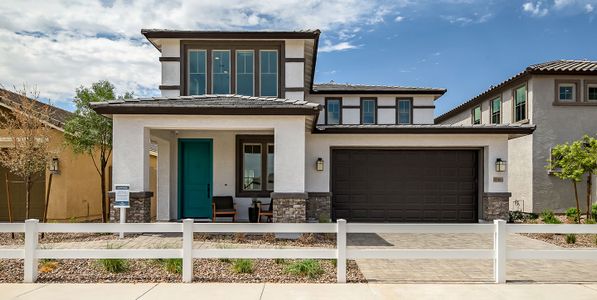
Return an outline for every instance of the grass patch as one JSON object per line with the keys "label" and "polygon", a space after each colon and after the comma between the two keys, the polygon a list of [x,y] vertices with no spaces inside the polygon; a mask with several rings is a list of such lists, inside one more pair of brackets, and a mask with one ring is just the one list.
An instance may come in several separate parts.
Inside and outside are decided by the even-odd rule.
{"label": "grass patch", "polygon": [[182,272],[182,259],[178,258],[171,258],[169,259],[155,259],[154,261],[158,264],[162,266],[167,272],[177,274],[181,274]]}
{"label": "grass patch", "polygon": [[566,243],[569,244],[575,244],[576,242],[576,235],[574,234],[566,234],[565,239]]}
{"label": "grass patch", "polygon": [[[98,262],[102,268],[108,272],[113,273],[120,273],[124,272],[128,270],[128,261],[124,259],[99,259]],[[108,243],[107,244],[107,249],[117,249],[121,247],[122,246],[116,246],[112,244]]]}
{"label": "grass patch", "polygon": [[313,279],[318,277],[325,272],[324,271],[317,260],[308,259],[306,260],[302,260],[292,263],[286,267],[286,272],[294,275],[301,276],[305,276]]}
{"label": "grass patch", "polygon": [[249,259],[236,259],[233,264],[232,269],[235,273],[253,273],[253,261]]}
{"label": "grass patch", "polygon": [[562,223],[555,215],[552,210],[544,210],[541,214],[540,216],[544,223],[549,224],[560,224]]}
{"label": "grass patch", "polygon": [[274,259],[275,264],[282,265],[280,264],[284,264],[286,263],[285,259],[279,258],[275,258],[277,259]]}
{"label": "grass patch", "polygon": [[59,265],[58,261],[57,261],[53,259],[41,259],[39,262],[39,272],[42,273],[47,273],[51,272]]}

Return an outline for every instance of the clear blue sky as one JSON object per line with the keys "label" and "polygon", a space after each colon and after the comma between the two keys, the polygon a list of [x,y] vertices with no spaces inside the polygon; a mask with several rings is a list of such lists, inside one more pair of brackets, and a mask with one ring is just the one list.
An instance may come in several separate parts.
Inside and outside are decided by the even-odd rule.
{"label": "clear blue sky", "polygon": [[369,84],[380,84],[447,88],[448,92],[436,103],[436,116],[524,69],[528,65],[556,59],[597,59],[597,0],[513,0],[507,1],[485,0],[324,0],[229,0],[225,1],[157,0],[117,0],[21,1],[0,1],[0,83],[8,88],[25,84],[36,87],[42,97],[61,107],[72,109],[72,100],[76,88],[103,79],[113,81],[119,93],[134,91],[137,96],[159,95],[160,73],[159,54],[140,34],[140,28],[215,30],[268,30],[321,29],[322,33],[317,63],[316,82],[330,81]]}

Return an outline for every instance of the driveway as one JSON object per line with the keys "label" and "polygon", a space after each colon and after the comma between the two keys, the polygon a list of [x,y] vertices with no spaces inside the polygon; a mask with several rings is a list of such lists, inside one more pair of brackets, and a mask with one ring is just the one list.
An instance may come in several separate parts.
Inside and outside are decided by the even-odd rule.
{"label": "driveway", "polygon": [[[419,260],[358,259],[357,264],[367,280],[371,283],[448,282],[493,282],[493,262],[489,260]],[[491,249],[493,245],[493,236],[489,234],[349,234],[348,241],[348,246],[353,247],[412,249],[418,248],[423,249]],[[522,282],[597,282],[597,260],[588,261],[584,260],[573,261],[565,260],[509,260],[507,266],[507,280]],[[519,249],[561,249],[561,247],[516,234],[509,234],[507,242],[509,247]]]}

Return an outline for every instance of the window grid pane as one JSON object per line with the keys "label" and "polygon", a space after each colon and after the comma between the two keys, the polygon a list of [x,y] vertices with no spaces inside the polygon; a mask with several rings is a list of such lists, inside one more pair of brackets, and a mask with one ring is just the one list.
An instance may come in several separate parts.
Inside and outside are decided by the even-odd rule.
{"label": "window grid pane", "polygon": [[560,92],[559,99],[562,100],[573,100],[573,87],[571,86],[560,86],[559,89],[559,94]]}
{"label": "window grid pane", "polygon": [[525,119],[526,117],[526,86],[523,86],[515,90],[515,121],[521,121]]}
{"label": "window grid pane", "polygon": [[331,100],[327,100],[326,115],[327,113],[327,124],[340,124],[340,100],[336,99],[329,99]]}
{"label": "window grid pane", "polygon": [[362,101],[362,123],[365,124],[375,124],[375,100],[369,99]]}
{"label": "window grid pane", "polygon": [[236,94],[248,96],[254,96],[254,55],[253,51],[241,50],[236,52]]}
{"label": "window grid pane", "polygon": [[597,87],[589,87],[588,90],[588,100],[597,100]]}
{"label": "window grid pane", "polygon": [[500,124],[501,122],[501,99],[499,98],[495,98],[497,99],[492,100],[492,111],[491,120],[492,124]]}
{"label": "window grid pane", "polygon": [[267,157],[267,186],[266,186],[268,191],[273,191],[274,187],[274,145],[272,144],[267,144],[267,150],[268,148]]}
{"label": "window grid pane", "polygon": [[262,157],[261,148],[261,144],[252,144],[245,143],[243,146],[243,173],[242,190],[249,191],[259,191],[262,189],[261,182],[261,171],[262,165],[261,161]]}
{"label": "window grid pane", "polygon": [[188,83],[188,91],[189,95],[201,95],[206,93],[206,50],[192,50],[188,52],[188,58],[189,62],[188,67],[189,72]]}
{"label": "window grid pane", "polygon": [[478,106],[473,109],[473,124],[481,124],[481,108]]}
{"label": "window grid pane", "polygon": [[260,50],[260,96],[269,96],[278,97],[278,55],[277,50]]}
{"label": "window grid pane", "polygon": [[230,94],[230,50],[214,50],[212,53],[212,94]]}
{"label": "window grid pane", "polygon": [[410,124],[411,122],[411,101],[409,100],[400,100],[398,101],[399,105],[399,112],[398,123],[401,124]]}

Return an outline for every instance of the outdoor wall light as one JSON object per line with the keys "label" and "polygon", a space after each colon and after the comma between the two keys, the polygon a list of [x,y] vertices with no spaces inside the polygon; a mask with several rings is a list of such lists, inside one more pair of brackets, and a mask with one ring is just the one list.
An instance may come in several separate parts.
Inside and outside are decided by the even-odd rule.
{"label": "outdoor wall light", "polygon": [[60,173],[59,166],[59,160],[56,156],[55,158],[52,158],[52,159],[49,166],[49,171],[53,173],[54,174],[58,174]]}
{"label": "outdoor wall light", "polygon": [[324,169],[324,162],[322,158],[318,158],[316,162],[316,170],[319,171],[323,171]]}
{"label": "outdoor wall light", "polygon": [[497,158],[495,165],[496,171],[497,172],[505,172],[506,170],[506,161],[502,160],[501,158]]}

